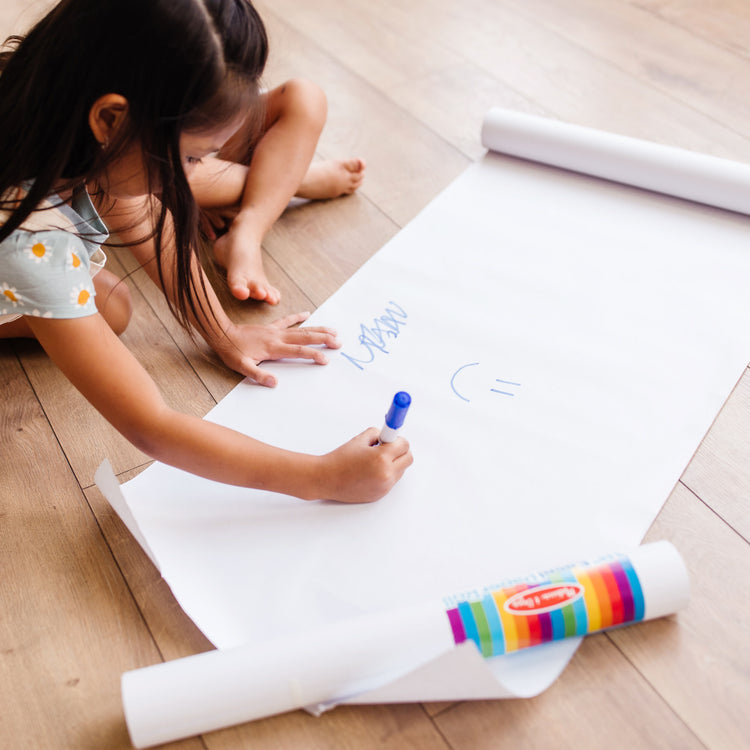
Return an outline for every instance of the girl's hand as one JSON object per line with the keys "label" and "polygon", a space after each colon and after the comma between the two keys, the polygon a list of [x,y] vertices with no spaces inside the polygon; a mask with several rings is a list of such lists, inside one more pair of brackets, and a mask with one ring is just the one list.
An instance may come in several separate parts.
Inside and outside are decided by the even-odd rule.
{"label": "girl's hand", "polygon": [[351,503],[367,503],[377,500],[387,494],[414,460],[408,442],[401,436],[391,443],[378,444],[379,431],[372,427],[335,450],[323,456],[323,469],[322,482],[331,488],[322,494],[323,499],[328,499]]}
{"label": "girl's hand", "polygon": [[202,209],[200,213],[200,228],[209,240],[216,240],[219,235],[225,232],[236,217],[239,211],[239,207],[231,207],[224,209],[215,208],[209,209]]}
{"label": "girl's hand", "polygon": [[328,360],[320,346],[331,349],[340,348],[340,343],[334,330],[326,327],[290,328],[310,317],[308,313],[299,313],[286,316],[269,325],[232,325],[227,332],[227,336],[212,342],[213,347],[226,365],[241,374],[252,378],[261,385],[273,387],[278,383],[275,377],[258,366],[262,361],[285,359],[300,359],[311,360],[318,364],[326,364]]}

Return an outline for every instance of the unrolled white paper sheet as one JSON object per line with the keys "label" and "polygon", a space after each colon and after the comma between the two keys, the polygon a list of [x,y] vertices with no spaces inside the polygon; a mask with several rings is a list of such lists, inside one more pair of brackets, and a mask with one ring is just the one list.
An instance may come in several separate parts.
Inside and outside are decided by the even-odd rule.
{"label": "unrolled white paper sheet", "polygon": [[[565,163],[573,171],[609,159],[614,169],[635,164],[649,189],[664,189],[650,180],[661,170],[678,171],[682,162],[697,182],[694,155],[590,130],[593,158],[583,137],[572,152],[567,125],[533,118],[526,121],[529,137],[520,158],[502,153],[504,128],[516,134],[506,149],[518,148],[519,117],[493,110],[484,127],[485,144],[496,149],[470,167],[354,275],[308,322],[337,327],[344,346],[326,367],[291,362],[268,364],[280,381],[273,391],[243,382],[206,417],[285,448],[316,453],[328,451],[370,425],[380,426],[394,392],[408,390],[413,401],[403,432],[412,445],[416,461],[392,492],[376,504],[357,506],[317,503],[215,484],[157,463],[122,487],[125,502],[181,606],[218,649],[268,642],[368,613],[404,607],[483,584],[638,545],[750,358],[750,220],[745,216],[526,160],[580,153],[580,165]],[[487,662],[453,654],[357,697],[359,701],[443,700],[537,694],[558,677],[576,647],[573,641]],[[731,197],[731,209],[749,205],[750,167],[701,156],[706,180]]]}

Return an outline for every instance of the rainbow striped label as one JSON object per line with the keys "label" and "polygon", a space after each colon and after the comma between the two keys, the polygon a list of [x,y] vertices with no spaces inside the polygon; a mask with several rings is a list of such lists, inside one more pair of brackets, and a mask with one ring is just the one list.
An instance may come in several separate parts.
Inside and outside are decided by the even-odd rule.
{"label": "rainbow striped label", "polygon": [[534,580],[490,591],[478,598],[461,601],[447,612],[456,645],[472,639],[484,657],[495,656],[571,636],[577,636],[644,619],[645,605],[641,584],[629,558],[625,556],[618,556],[603,562],[576,565],[554,571],[541,578],[534,576]]}

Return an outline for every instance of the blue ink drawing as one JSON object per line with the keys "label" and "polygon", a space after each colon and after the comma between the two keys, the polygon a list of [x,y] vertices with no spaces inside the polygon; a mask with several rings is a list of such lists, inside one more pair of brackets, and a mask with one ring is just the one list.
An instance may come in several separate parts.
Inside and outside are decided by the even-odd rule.
{"label": "blue ink drawing", "polygon": [[475,362],[464,365],[457,370],[453,375],[450,382],[451,388],[456,395],[464,401],[468,402],[471,400],[464,396],[456,390],[455,382],[458,375],[465,369],[469,367],[473,367],[479,365],[479,362]]}
{"label": "blue ink drawing", "polygon": [[383,314],[374,319],[372,326],[360,325],[360,331],[357,342],[363,347],[363,351],[358,358],[342,351],[340,354],[360,370],[364,370],[364,366],[373,362],[377,353],[390,354],[386,346],[386,340],[399,337],[402,327],[406,325],[407,314],[403,308],[394,301],[390,301]]}
{"label": "blue ink drawing", "polygon": [[[495,383],[501,383],[505,385],[520,387],[521,385],[520,383],[516,383],[499,379],[496,379]],[[510,392],[492,388],[490,390],[495,393],[513,397],[515,394]]]}
{"label": "blue ink drawing", "polygon": [[[460,366],[453,374],[450,381],[450,386],[455,395],[465,402],[469,402],[472,400],[458,390],[457,381],[459,375],[468,368],[478,367],[481,363],[477,362],[473,362]],[[490,392],[505,396],[515,397],[516,393],[510,391],[508,387],[521,388],[521,383],[495,378],[494,381],[495,384],[500,384],[505,387],[504,389],[493,387],[488,388]]]}

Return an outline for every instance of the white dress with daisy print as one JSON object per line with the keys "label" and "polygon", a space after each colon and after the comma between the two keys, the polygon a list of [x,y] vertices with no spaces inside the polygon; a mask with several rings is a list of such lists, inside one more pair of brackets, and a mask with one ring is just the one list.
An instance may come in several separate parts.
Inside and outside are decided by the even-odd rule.
{"label": "white dress with daisy print", "polygon": [[100,245],[108,238],[107,230],[96,211],[85,188],[75,191],[71,204],[63,204],[57,196],[52,196],[24,222],[21,227],[0,243],[0,325],[23,315],[53,318],[76,318],[95,314],[93,275],[104,265],[105,257]]}

